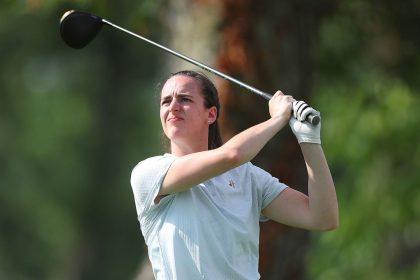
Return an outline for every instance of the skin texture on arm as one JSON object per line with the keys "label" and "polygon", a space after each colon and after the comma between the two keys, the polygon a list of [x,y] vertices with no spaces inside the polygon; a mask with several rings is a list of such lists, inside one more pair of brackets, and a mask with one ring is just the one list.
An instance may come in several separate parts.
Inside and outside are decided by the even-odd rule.
{"label": "skin texture on arm", "polygon": [[301,143],[300,145],[305,161],[308,174],[308,196],[290,188],[286,189],[263,210],[263,214],[277,222],[304,229],[312,230],[325,231],[334,229],[338,227],[339,219],[339,211],[334,183],[321,145],[308,143]]}

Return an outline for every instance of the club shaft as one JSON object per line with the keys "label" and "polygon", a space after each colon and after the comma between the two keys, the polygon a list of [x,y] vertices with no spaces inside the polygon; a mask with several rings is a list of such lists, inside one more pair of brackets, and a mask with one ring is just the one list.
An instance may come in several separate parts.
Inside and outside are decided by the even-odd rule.
{"label": "club shaft", "polygon": [[[213,68],[198,61],[164,46],[157,43],[153,41],[121,27],[112,23],[112,22],[106,20],[102,18],[103,23],[122,31],[155,46],[167,52],[193,64],[214,74],[236,84],[268,100],[272,99],[272,95],[259,90],[253,87],[219,71]],[[316,125],[320,122],[320,117],[316,115],[308,115],[306,119],[310,124]]]}
{"label": "club shaft", "polygon": [[169,53],[174,55],[195,65],[210,72],[223,78],[240,86],[245,88],[258,95],[259,95],[267,100],[271,99],[272,95],[261,91],[251,86],[236,79],[217,70],[194,59],[168,48],[153,41],[137,34],[121,27],[110,22],[105,19],[102,19],[103,23],[107,24],[124,32],[136,37],[153,45]]}

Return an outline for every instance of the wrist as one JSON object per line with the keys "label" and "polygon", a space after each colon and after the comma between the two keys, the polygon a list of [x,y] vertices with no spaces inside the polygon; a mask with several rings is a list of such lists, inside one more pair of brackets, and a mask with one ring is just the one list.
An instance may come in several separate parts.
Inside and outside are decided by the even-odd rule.
{"label": "wrist", "polygon": [[275,123],[280,126],[280,128],[284,127],[289,122],[290,118],[290,116],[278,115],[274,116],[273,116],[269,119],[274,123]]}
{"label": "wrist", "polygon": [[316,143],[306,142],[303,142],[299,143],[299,144],[301,148],[309,149],[317,147],[321,147],[323,145],[320,143]]}
{"label": "wrist", "polygon": [[318,137],[314,137],[311,135],[296,135],[296,137],[298,141],[299,144],[312,144],[321,145],[321,139]]}

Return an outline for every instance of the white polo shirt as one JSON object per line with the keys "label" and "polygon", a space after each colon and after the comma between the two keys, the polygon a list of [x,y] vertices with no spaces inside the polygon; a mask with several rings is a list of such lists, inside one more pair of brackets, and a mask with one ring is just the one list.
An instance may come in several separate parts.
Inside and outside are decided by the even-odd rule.
{"label": "white polo shirt", "polygon": [[261,211],[287,187],[265,171],[251,164],[247,163],[180,193],[172,194],[165,197],[156,205],[154,201],[164,178],[170,166],[176,157],[170,154],[166,154],[162,156],[153,157],[140,162],[133,170],[131,177],[131,185],[133,190],[138,218],[143,236],[148,247],[148,253],[156,279],[186,280],[203,279],[259,279],[258,267],[259,249],[259,222],[261,218]]}

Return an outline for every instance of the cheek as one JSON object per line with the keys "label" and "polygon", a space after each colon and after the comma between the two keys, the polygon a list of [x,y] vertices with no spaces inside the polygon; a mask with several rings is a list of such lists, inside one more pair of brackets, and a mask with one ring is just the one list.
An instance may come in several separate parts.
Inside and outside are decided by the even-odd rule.
{"label": "cheek", "polygon": [[161,108],[160,111],[160,118],[162,126],[163,127],[165,127],[165,121],[167,114],[164,109]]}

